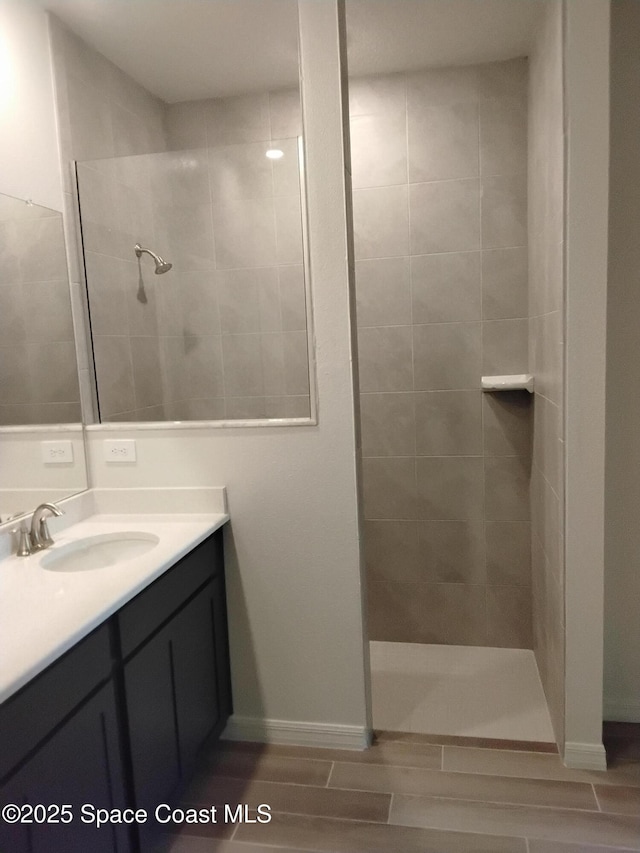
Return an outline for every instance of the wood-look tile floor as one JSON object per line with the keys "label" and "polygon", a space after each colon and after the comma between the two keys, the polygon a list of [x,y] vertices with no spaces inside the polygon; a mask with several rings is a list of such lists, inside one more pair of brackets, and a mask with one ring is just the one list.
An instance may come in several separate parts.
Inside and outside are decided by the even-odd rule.
{"label": "wood-look tile floor", "polygon": [[277,851],[314,851],[318,853],[600,853],[628,850],[640,851],[640,748],[632,728],[622,726],[605,737],[611,763],[608,772],[569,771],[547,745],[380,733],[373,747],[363,752],[227,742],[211,756],[185,796],[184,805],[224,808],[224,804],[271,805],[271,822],[183,826],[171,842],[170,853],[273,853]]}

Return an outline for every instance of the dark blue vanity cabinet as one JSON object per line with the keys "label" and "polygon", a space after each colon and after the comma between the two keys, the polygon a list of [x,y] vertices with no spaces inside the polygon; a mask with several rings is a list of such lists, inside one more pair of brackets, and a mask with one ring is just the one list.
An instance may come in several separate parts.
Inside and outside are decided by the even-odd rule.
{"label": "dark blue vanity cabinet", "polygon": [[[0,707],[2,804],[15,803],[32,822],[11,824],[0,820],[0,852],[5,853],[134,853],[153,850],[158,836],[168,829],[155,823],[153,813],[159,803],[175,804],[192,775],[203,747],[218,738],[231,711],[231,701],[221,529],[206,540],[103,624]],[[148,820],[130,825],[109,823],[98,829],[87,805],[105,809],[146,809]],[[65,805],[71,807],[59,813],[52,807]]]}

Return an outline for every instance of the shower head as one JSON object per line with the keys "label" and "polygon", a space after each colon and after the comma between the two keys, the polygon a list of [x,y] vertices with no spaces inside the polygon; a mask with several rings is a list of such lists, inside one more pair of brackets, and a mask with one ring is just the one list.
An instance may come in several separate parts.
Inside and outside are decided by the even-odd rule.
{"label": "shower head", "polygon": [[138,243],[134,248],[136,256],[140,258],[143,252],[149,254],[153,259],[155,263],[155,274],[159,275],[167,272],[172,268],[172,264],[163,260],[162,258],[152,251],[143,247]]}

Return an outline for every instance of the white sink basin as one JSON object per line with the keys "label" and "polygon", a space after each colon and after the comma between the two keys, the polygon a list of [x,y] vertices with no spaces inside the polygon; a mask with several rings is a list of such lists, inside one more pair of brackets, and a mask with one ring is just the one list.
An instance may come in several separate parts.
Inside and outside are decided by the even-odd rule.
{"label": "white sink basin", "polygon": [[81,572],[114,566],[139,556],[153,549],[161,541],[154,533],[137,532],[118,532],[101,534],[83,538],[55,548],[44,555],[40,560],[40,566],[48,571],[69,572]]}

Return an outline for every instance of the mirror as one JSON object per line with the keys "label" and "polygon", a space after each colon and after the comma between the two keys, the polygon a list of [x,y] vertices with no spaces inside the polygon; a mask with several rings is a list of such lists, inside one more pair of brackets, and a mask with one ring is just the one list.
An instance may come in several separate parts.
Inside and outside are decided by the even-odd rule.
{"label": "mirror", "polygon": [[57,500],[87,488],[77,364],[61,213],[0,193],[0,524],[22,513],[29,512],[45,500]]}
{"label": "mirror", "polygon": [[[77,175],[88,294],[101,421],[309,419],[311,415],[301,191],[301,141],[298,137],[269,138],[162,153],[77,163]],[[292,129],[299,109],[295,91],[291,97]]]}
{"label": "mirror", "polygon": [[46,5],[65,21],[54,21],[54,66],[66,81],[64,161],[76,161],[76,175],[100,421],[209,421],[230,422],[311,421],[315,416],[315,395],[310,367],[308,275],[306,269],[296,2],[292,0],[236,0],[232,3],[179,3],[183,14],[176,18],[177,3],[156,4],[151,19],[129,3],[85,4],[47,0]]}

